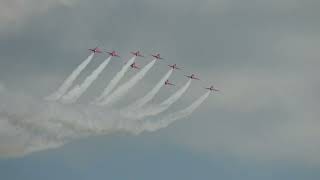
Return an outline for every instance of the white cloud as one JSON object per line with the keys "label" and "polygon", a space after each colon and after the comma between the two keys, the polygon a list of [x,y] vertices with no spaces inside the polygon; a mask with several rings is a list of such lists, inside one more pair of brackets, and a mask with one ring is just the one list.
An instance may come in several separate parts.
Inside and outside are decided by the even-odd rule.
{"label": "white cloud", "polygon": [[67,6],[71,5],[77,1],[78,0],[2,0],[0,3],[0,22],[1,24],[5,23],[10,25],[14,25],[15,24],[20,23],[26,18],[31,15],[47,11],[50,8],[59,5],[63,5]]}

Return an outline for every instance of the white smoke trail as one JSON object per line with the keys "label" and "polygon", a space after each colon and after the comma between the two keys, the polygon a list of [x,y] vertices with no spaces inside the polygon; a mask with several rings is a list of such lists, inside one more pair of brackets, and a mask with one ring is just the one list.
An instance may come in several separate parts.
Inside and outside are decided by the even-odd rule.
{"label": "white smoke trail", "polygon": [[[91,105],[73,104],[63,104],[53,101],[45,101],[41,99],[36,99],[27,95],[15,94],[5,88],[0,82],[0,157],[5,156],[22,156],[34,152],[51,148],[57,148],[75,139],[91,136],[102,135],[117,132],[127,132],[137,134],[146,131],[154,131],[166,127],[178,119],[183,118],[191,114],[205,99],[209,93],[207,93],[185,109],[162,118],[158,121],[154,119],[143,119],[140,121],[132,121],[132,119],[124,118],[119,110],[108,107],[99,107]],[[125,88],[129,89],[143,77],[154,64],[154,60],[141,70],[139,76],[137,75],[115,91],[112,95],[115,100],[126,93]],[[169,106],[180,98],[190,85],[190,80],[173,95],[161,104],[163,106]],[[101,68],[97,68],[79,87],[83,88],[81,95],[90,85],[108,63],[104,62],[105,65],[100,65]]]}
{"label": "white smoke trail", "polygon": [[94,53],[93,53],[89,55],[86,60],[83,61],[69,76],[63,83],[56,92],[55,92],[49,96],[45,98],[46,100],[51,101],[55,101],[61,98],[68,90],[72,85],[74,81],[85,68],[91,61],[94,55]]}
{"label": "white smoke trail", "polygon": [[186,108],[177,112],[170,114],[164,117],[157,121],[147,121],[143,122],[141,129],[141,131],[155,131],[161,128],[164,128],[168,126],[175,121],[180,119],[185,118],[194,112],[205,100],[208,96],[209,96],[210,92],[207,92],[199,98]]}
{"label": "white smoke trail", "polygon": [[[138,134],[143,132],[148,131],[152,132],[168,126],[177,120],[188,117],[190,115],[208,98],[210,92],[208,91],[197,99],[190,105],[184,109],[170,114],[161,118],[156,120],[154,119],[145,119],[142,121],[133,121],[129,119],[122,119],[118,117],[118,119],[112,123],[109,123],[104,120],[100,121],[95,121],[93,125],[89,126],[85,123],[81,124],[81,123],[71,125],[76,131],[81,132],[86,132],[90,134],[105,134],[111,131],[124,131],[133,133]],[[109,126],[112,124],[112,127]]]}
{"label": "white smoke trail", "polygon": [[128,70],[130,66],[134,61],[136,57],[137,56],[135,56],[131,58],[122,68],[115,76],[110,82],[106,88],[105,88],[103,92],[93,103],[94,104],[99,104],[99,102],[106,98],[113,90],[119,82],[123,77]]}
{"label": "white smoke trail", "polygon": [[126,110],[132,111],[134,109],[138,109],[140,108],[152,100],[157,93],[158,93],[161,88],[165,83],[165,81],[169,78],[173,71],[173,69],[170,69],[164,76],[156,85],[150,92],[140,99],[139,99],[135,102],[129,106],[128,107]]}
{"label": "white smoke trail", "polygon": [[124,117],[134,119],[140,119],[147,116],[153,116],[158,114],[166,110],[174,103],[180,99],[181,97],[186,91],[190,85],[191,83],[191,78],[187,83],[178,90],[172,95],[164,101],[158,105],[152,105],[135,110],[131,111],[128,111],[122,114]]}
{"label": "white smoke trail", "polygon": [[[103,126],[104,133],[109,133],[118,130],[115,125],[116,120],[122,120],[111,110],[107,110],[95,109],[91,107],[76,104],[72,105],[66,105],[54,102],[38,100],[28,96],[15,94],[0,93],[0,156],[19,156],[45,149],[58,147],[75,138],[99,134],[98,126]],[[78,128],[80,124],[82,129]]]}
{"label": "white smoke trail", "polygon": [[187,83],[180,89],[177,92],[171,96],[166,100],[159,105],[161,106],[169,106],[178,100],[186,91],[190,85],[191,83],[191,79],[189,79]]}
{"label": "white smoke trail", "polygon": [[139,73],[138,73],[127,82],[122,85],[119,87],[109,96],[103,101],[98,105],[110,105],[116,102],[117,101],[127,93],[138,81],[142,79],[145,75],[152,67],[155,64],[156,60],[156,59],[147,64]]}
{"label": "white smoke trail", "polygon": [[99,76],[109,63],[111,58],[111,56],[110,56],[93,71],[84,81],[81,85],[78,85],[76,86],[65,95],[62,97],[61,101],[64,103],[73,103],[77,101],[78,99],[90,86]]}
{"label": "white smoke trail", "polygon": [[105,108],[100,108],[96,106],[73,104],[75,105],[66,105],[54,102],[47,102],[24,95],[19,95],[15,94],[9,95],[5,93],[0,93],[0,156],[22,156],[32,152],[43,150],[51,148],[56,148],[75,139],[91,136],[102,135],[117,132],[126,132],[138,134],[144,131],[154,131],[166,127],[178,119],[183,118],[191,114],[204,100],[208,96],[208,92],[185,109],[167,116],[158,120],[152,119],[140,121],[133,121],[129,119],[122,118],[117,110]]}

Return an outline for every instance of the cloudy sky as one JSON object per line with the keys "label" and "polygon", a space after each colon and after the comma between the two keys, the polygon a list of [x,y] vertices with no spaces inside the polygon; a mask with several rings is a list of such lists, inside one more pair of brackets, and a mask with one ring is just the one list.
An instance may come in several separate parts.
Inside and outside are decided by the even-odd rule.
{"label": "cloudy sky", "polygon": [[[222,91],[211,95],[199,109],[190,116],[156,132],[147,132],[137,135],[118,133],[79,139],[62,147],[33,153],[22,157],[0,158],[0,179],[214,179],[238,179],[242,180],[267,179],[320,179],[320,114],[318,110],[320,103],[319,56],[320,40],[320,1],[314,0],[177,0],[173,1],[143,0],[128,1],[122,0],[0,0],[0,92],[7,91],[35,97],[44,97],[54,91],[70,73],[88,54],[87,49],[98,45],[110,50],[116,49],[128,60],[130,50],[140,50],[148,54],[160,52],[166,62],[179,64],[188,72],[196,72],[203,81],[193,83],[184,98],[172,109],[178,109],[184,107],[205,92],[202,87],[214,84]],[[94,84],[81,100],[84,102],[100,91],[121,66],[120,62],[111,62],[111,65]],[[166,69],[159,64],[133,91],[127,99],[134,99],[146,92]],[[178,73],[173,75],[172,80],[180,87],[186,80]],[[166,97],[176,89],[163,89],[159,97]],[[89,67],[93,69],[105,57],[97,57]],[[140,60],[142,66],[147,62]],[[80,78],[91,72],[87,71]],[[127,76],[134,75],[130,71]]]}

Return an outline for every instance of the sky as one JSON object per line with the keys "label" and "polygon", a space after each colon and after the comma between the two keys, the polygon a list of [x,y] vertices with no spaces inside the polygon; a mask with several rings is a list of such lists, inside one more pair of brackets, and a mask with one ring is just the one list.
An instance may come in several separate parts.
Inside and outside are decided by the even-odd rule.
{"label": "sky", "polygon": [[[320,46],[319,1],[313,0],[201,0],[197,1],[185,0],[168,1],[144,0],[129,1],[123,0],[0,0],[0,92],[12,92],[7,97],[1,98],[1,107],[13,101],[18,105],[29,101],[29,97],[42,98],[53,92],[78,64],[88,56],[87,49],[98,45],[106,49],[119,51],[123,59],[130,59],[129,51],[140,50],[147,55],[158,52],[165,58],[164,63],[156,65],[138,85],[133,88],[122,104],[126,104],[146,93],[167,70],[162,64],[167,63],[176,63],[189,72],[195,73],[201,78],[201,82],[193,82],[185,95],[166,114],[185,107],[205,92],[204,87],[213,84],[222,91],[211,95],[192,115],[154,132],[143,132],[138,134],[119,131],[102,135],[79,138],[60,147],[45,150],[21,156],[9,157],[1,157],[7,143],[13,143],[4,138],[11,130],[0,132],[0,179],[214,179],[282,179],[320,179],[320,143],[319,98],[320,82],[318,77],[320,64],[318,50]],[[123,64],[114,60],[81,98],[80,102],[86,102],[96,96]],[[101,56],[95,58],[79,79],[84,79],[105,57]],[[170,79],[180,87],[187,81],[180,73],[174,73]],[[174,92],[177,88],[163,88],[154,101],[158,101]],[[130,70],[124,79],[129,78],[136,73]],[[146,59],[136,61],[143,66],[147,63]],[[9,106],[10,111],[19,111],[13,106]],[[32,107],[40,108],[41,104]]]}

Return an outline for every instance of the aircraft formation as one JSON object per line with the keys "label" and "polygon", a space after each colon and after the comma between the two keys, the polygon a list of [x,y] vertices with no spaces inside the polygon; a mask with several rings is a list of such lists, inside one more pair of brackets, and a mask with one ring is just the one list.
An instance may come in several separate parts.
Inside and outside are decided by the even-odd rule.
{"label": "aircraft formation", "polygon": [[[198,76],[194,74],[186,72],[185,69],[176,64],[168,63],[159,53],[150,55],[145,66],[141,66],[135,61],[148,56],[139,51],[129,52],[130,56],[127,60],[105,83],[102,90],[93,96],[92,98],[88,97],[81,102],[80,99],[94,84],[113,59],[122,64],[121,56],[116,50],[107,51],[98,47],[94,48],[88,49],[90,53],[85,59],[81,61],[53,92],[44,98],[44,102],[30,98],[24,101],[25,98],[19,98],[7,107],[15,107],[20,111],[14,112],[5,106],[4,111],[4,120],[9,122],[14,122],[10,128],[15,128],[12,138],[18,135],[22,137],[21,141],[23,145],[22,150],[24,154],[45,149],[58,147],[77,138],[87,137],[91,135],[100,135],[118,132],[129,132],[134,134],[138,134],[144,132],[152,132],[162,128],[165,128],[176,121],[190,116],[212,93],[218,91],[214,86],[206,87],[202,87],[203,92],[191,102],[187,102],[179,108],[168,111],[171,107],[179,101],[187,91],[193,81],[202,82]],[[151,89],[143,89],[144,91],[131,99],[126,100],[124,104],[120,102],[133,91],[130,90],[137,85],[154,66],[161,66],[167,69],[157,81],[153,83]],[[173,73],[181,74],[183,78],[188,78],[184,84],[178,87],[177,84],[169,79]],[[177,88],[175,91],[154,101],[155,98],[159,93],[163,87],[173,88]],[[104,55],[104,60],[92,69],[87,67],[99,53]],[[135,70],[131,77],[124,79],[125,75],[131,69]],[[84,77],[80,76],[86,71]],[[100,79],[100,83],[106,79]],[[26,126],[26,122],[29,124],[32,126]],[[28,138],[24,137],[26,132]],[[8,120],[14,117],[13,121]],[[6,109],[10,110],[7,114]]]}
{"label": "aircraft formation", "polygon": [[[87,49],[90,51],[94,53],[95,54],[99,53],[103,53],[104,51],[98,47],[94,47],[96,48]],[[114,50],[110,52],[106,51],[106,52],[109,56],[116,57],[120,58],[120,55]],[[140,53],[142,52],[138,51],[134,52],[135,51],[131,52],[130,52],[133,56],[140,57],[144,58],[145,56]],[[167,66],[171,68],[174,70],[182,70],[182,68],[178,67],[177,64],[170,64]],[[193,80],[201,80],[194,74],[190,74],[192,75],[183,75],[186,77]],[[206,87],[203,89],[206,89],[212,92],[217,92],[220,90],[216,89],[212,84],[210,87]],[[160,55],[160,53],[156,53],[158,54],[153,54],[150,56],[154,58],[157,60],[163,60],[163,59]],[[135,61],[129,66],[133,69],[140,69],[140,68]],[[172,86],[176,86],[168,80],[166,80],[165,83],[165,85]]]}

